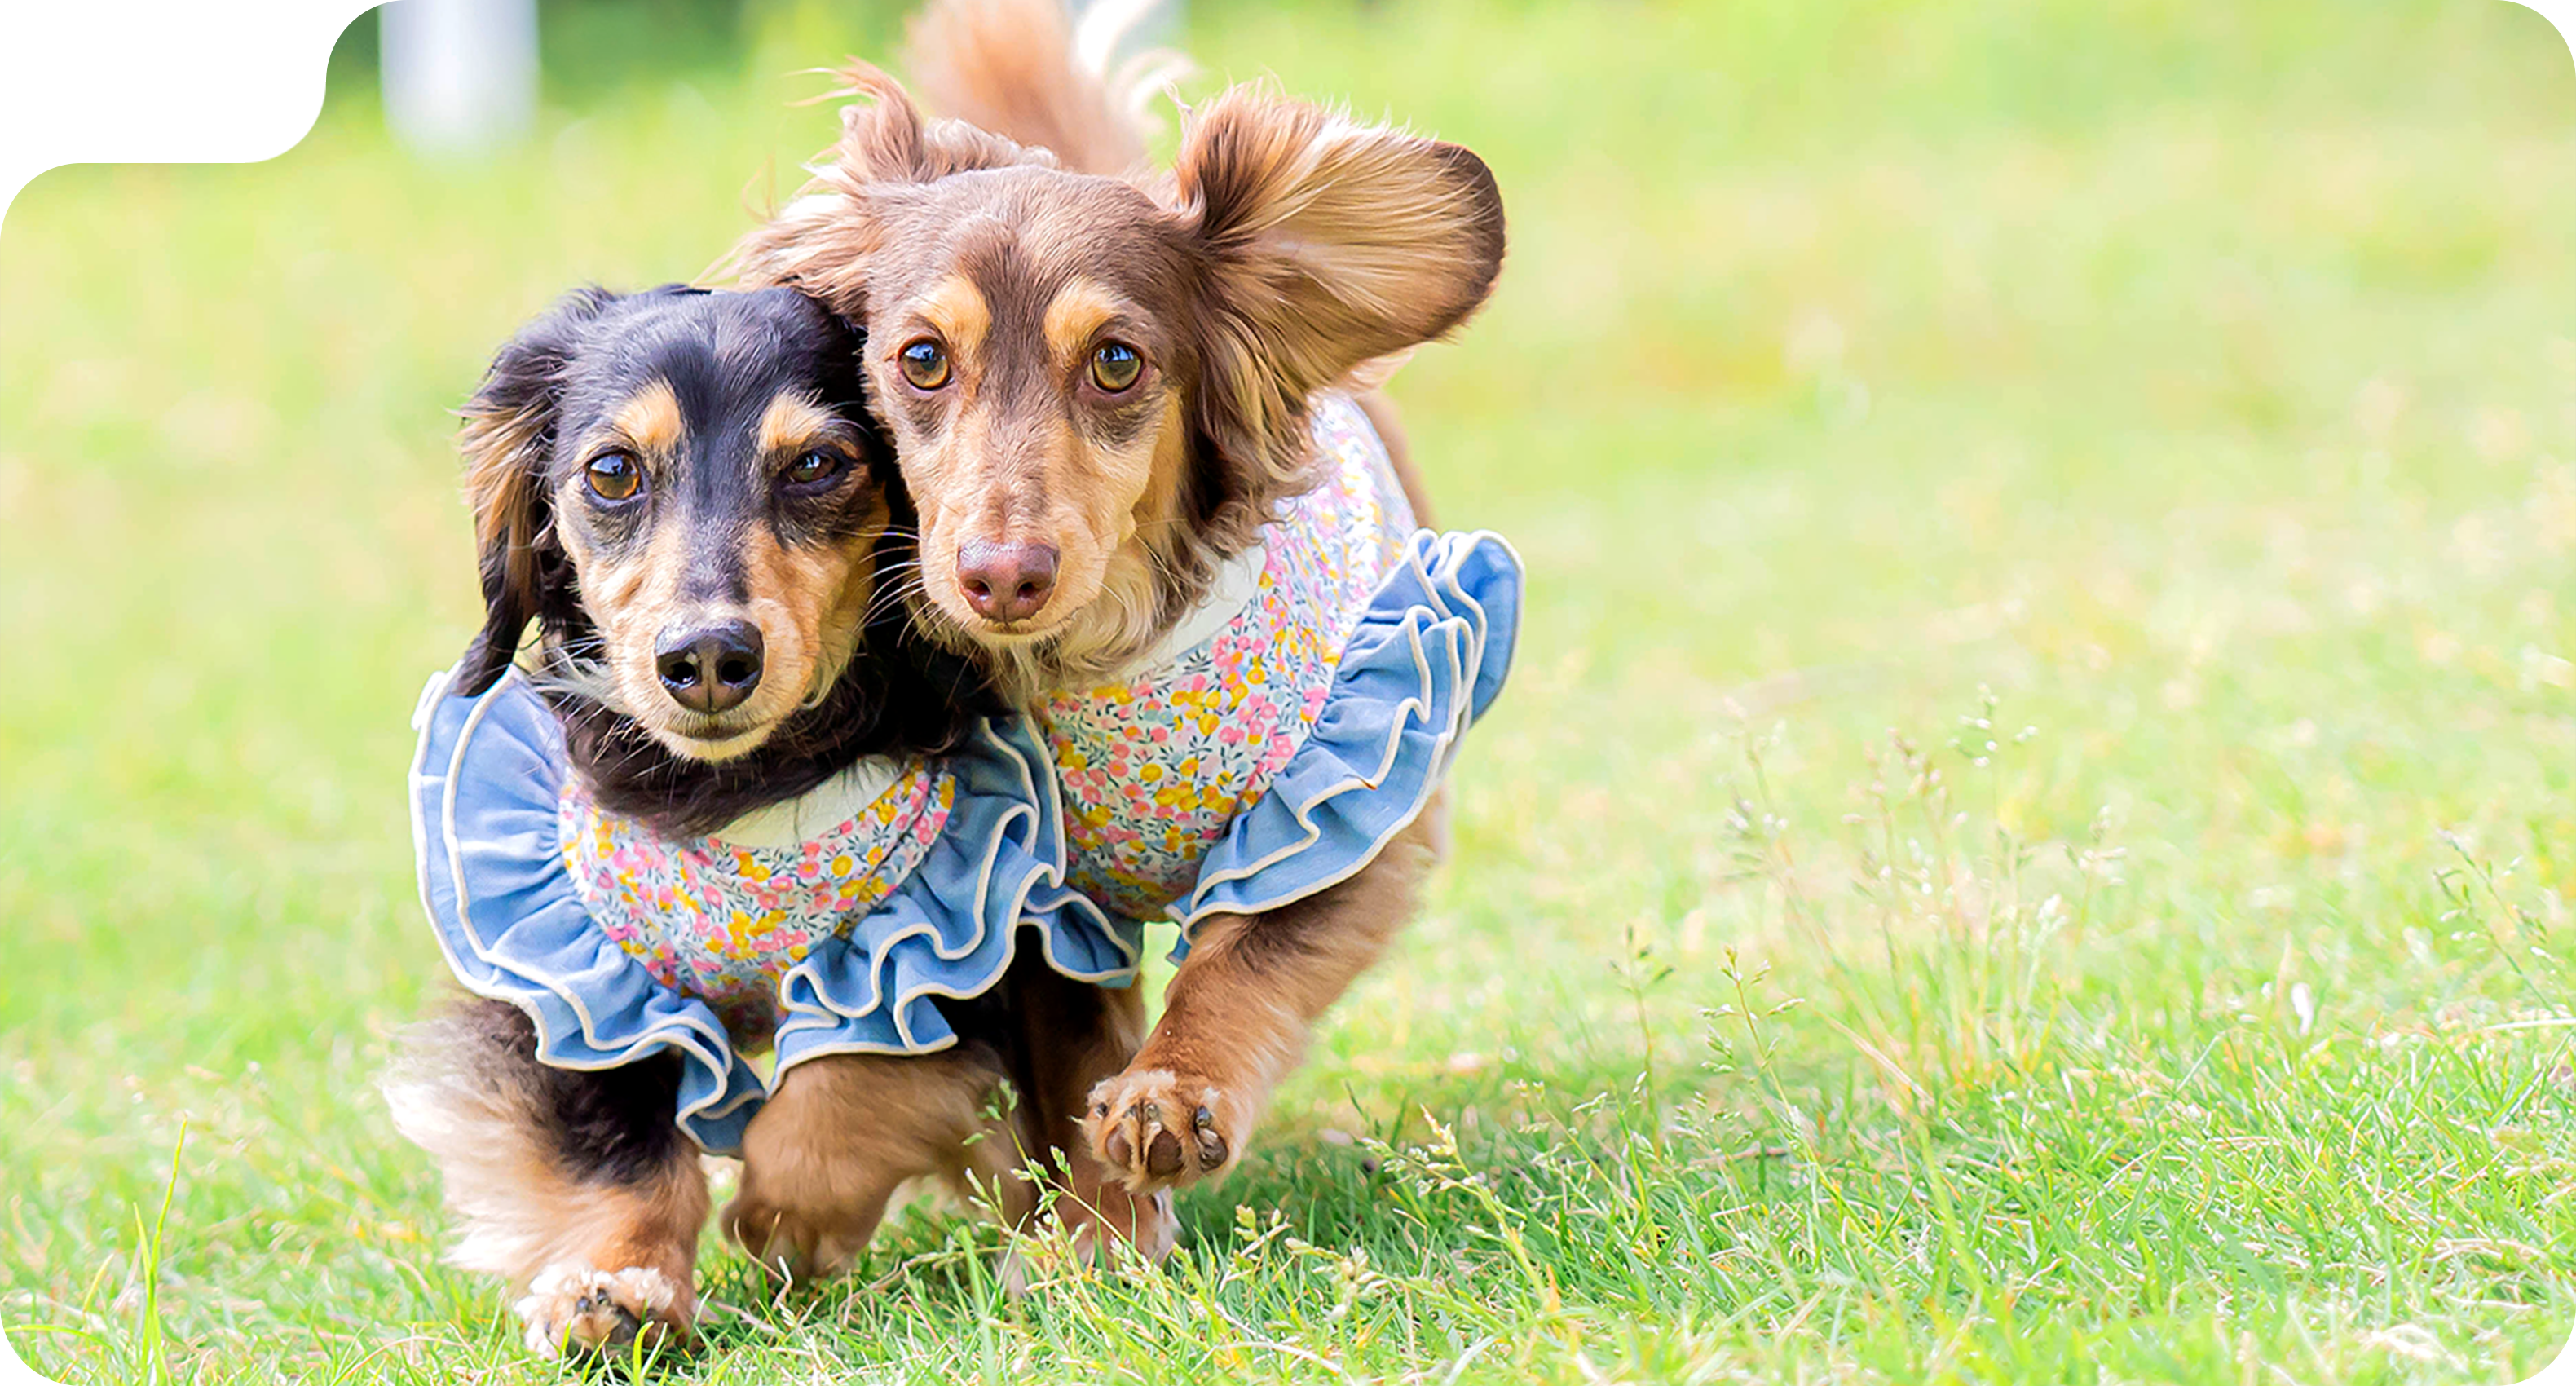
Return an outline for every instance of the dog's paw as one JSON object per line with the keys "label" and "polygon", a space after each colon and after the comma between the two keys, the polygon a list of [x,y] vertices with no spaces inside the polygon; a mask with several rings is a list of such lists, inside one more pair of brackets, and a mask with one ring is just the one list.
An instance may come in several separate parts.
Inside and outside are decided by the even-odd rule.
{"label": "dog's paw", "polygon": [[808,1283],[840,1276],[855,1264],[871,1240],[876,1221],[766,1197],[749,1178],[742,1193],[727,1204],[720,1219],[727,1236],[755,1262],[792,1283]]}
{"label": "dog's paw", "polygon": [[1169,1190],[1136,1194],[1113,1182],[1084,1194],[1066,1190],[1054,1205],[1056,1224],[1017,1232],[1011,1238],[996,1274],[1008,1295],[1017,1299],[1056,1281],[1086,1277],[1104,1266],[1115,1268],[1140,1263],[1156,1266],[1167,1260],[1176,1245],[1178,1224]]}
{"label": "dog's paw", "polygon": [[622,1355],[640,1340],[646,1351],[687,1348],[692,1339],[693,1296],[658,1269],[635,1267],[603,1272],[583,1264],[557,1263],[538,1273],[516,1310],[525,1323],[525,1340],[530,1350],[544,1357],[578,1358]]}
{"label": "dog's paw", "polygon": [[1249,1125],[1247,1106],[1215,1083],[1162,1070],[1130,1070],[1095,1086],[1085,1124],[1094,1154],[1113,1170],[1129,1189],[1140,1193],[1187,1185],[1222,1173],[1239,1157]]}
{"label": "dog's paw", "polygon": [[1116,1184],[1104,1184],[1085,1197],[1077,1195],[1060,1198],[1056,1206],[1075,1256],[1087,1262],[1105,1260],[1114,1264],[1122,1254],[1116,1248],[1123,1244],[1148,1263],[1158,1265],[1168,1259],[1176,1244],[1179,1224],[1168,1188],[1138,1193]]}

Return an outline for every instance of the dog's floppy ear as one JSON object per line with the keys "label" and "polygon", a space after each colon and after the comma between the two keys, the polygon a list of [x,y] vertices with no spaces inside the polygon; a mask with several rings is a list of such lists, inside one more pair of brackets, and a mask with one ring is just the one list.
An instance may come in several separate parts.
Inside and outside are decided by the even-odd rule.
{"label": "dog's floppy ear", "polygon": [[1054,167],[1057,159],[1051,154],[955,120],[929,120],[899,82],[876,67],[854,61],[842,74],[847,84],[830,95],[861,98],[842,110],[842,136],[817,162],[816,178],[797,199],[744,237],[718,269],[737,275],[748,285],[791,285],[807,289],[846,313],[860,310],[864,258],[877,248],[883,230],[871,198],[879,193],[965,171],[1027,164]]}
{"label": "dog's floppy ear", "polygon": [[1213,297],[1201,426],[1228,453],[1251,447],[1277,467],[1282,450],[1297,454],[1306,395],[1348,380],[1363,364],[1436,338],[1461,322],[1488,298],[1500,268],[1505,240],[1502,201],[1487,166],[1465,148],[1354,122],[1340,113],[1249,87],[1236,87],[1194,110],[1185,124],[1169,195],[1175,216],[1208,256]]}
{"label": "dog's floppy ear", "polygon": [[560,546],[552,531],[544,470],[553,435],[565,370],[583,328],[617,298],[593,287],[575,292],[527,327],[497,353],[482,382],[465,407],[460,443],[465,462],[465,493],[473,514],[487,621],[465,656],[460,691],[472,696],[486,690],[511,664],[528,623],[546,611],[548,585],[562,583]]}

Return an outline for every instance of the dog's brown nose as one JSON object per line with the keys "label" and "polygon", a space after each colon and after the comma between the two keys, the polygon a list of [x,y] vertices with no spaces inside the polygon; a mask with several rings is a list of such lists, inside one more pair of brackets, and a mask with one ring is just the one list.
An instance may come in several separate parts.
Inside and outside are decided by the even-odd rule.
{"label": "dog's brown nose", "polygon": [[658,676],[669,696],[683,707],[704,714],[721,713],[741,704],[757,689],[763,674],[764,642],[757,625],[737,619],[714,626],[665,631],[656,648]]}
{"label": "dog's brown nose", "polygon": [[970,606],[981,616],[1000,622],[1015,622],[1034,616],[1046,606],[1054,589],[1060,553],[1053,545],[1027,542],[1009,543],[978,540],[962,544],[958,556],[958,579]]}

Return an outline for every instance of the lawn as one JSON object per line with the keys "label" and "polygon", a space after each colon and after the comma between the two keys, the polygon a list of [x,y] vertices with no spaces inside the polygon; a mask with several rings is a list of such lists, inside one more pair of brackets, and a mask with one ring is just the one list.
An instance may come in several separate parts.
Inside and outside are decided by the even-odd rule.
{"label": "lawn", "polygon": [[[1459,852],[1403,946],[1337,1008],[1237,1177],[1184,1197],[1185,1248],[1163,1272],[1062,1279],[1014,1301],[994,1286],[995,1232],[929,1206],[893,1223],[851,1285],[778,1298],[738,1255],[710,1252],[711,1347],[681,1381],[2515,1381],[2552,1359],[2576,1321],[2576,374],[2576,68],[2544,20],[2512,4],[1836,3],[1200,4],[1185,37],[1205,66],[1394,116],[1483,152],[1510,202],[1513,254],[1492,309],[1396,382],[1447,521],[1508,533],[1532,576],[1520,667],[1459,770]],[[538,1381],[496,1288],[442,1268],[436,1187],[373,1093],[390,1037],[445,981],[414,896],[401,791],[413,694],[477,620],[447,414],[513,324],[577,280],[633,285],[698,274],[831,129],[793,69],[885,46],[890,10],[772,0],[733,50],[683,67],[559,61],[540,133],[490,164],[420,165],[388,148],[359,62],[304,145],[260,167],[72,169],[40,178],[0,231],[0,922],[0,1316],[31,1363],[69,1381]]]}

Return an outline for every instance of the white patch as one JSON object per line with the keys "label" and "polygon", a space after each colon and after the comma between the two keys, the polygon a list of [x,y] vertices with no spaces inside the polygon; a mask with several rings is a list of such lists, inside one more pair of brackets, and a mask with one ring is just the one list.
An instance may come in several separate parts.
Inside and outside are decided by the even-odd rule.
{"label": "white patch", "polygon": [[733,845],[752,848],[782,848],[817,839],[877,801],[902,778],[905,766],[888,757],[866,757],[799,797],[759,808],[718,829],[711,835]]}
{"label": "white patch", "polygon": [[1256,543],[1225,561],[1217,573],[1204,600],[1181,617],[1159,642],[1135,661],[1125,678],[1163,667],[1200,646],[1231,623],[1258,594],[1260,577],[1268,557],[1267,547]]}

